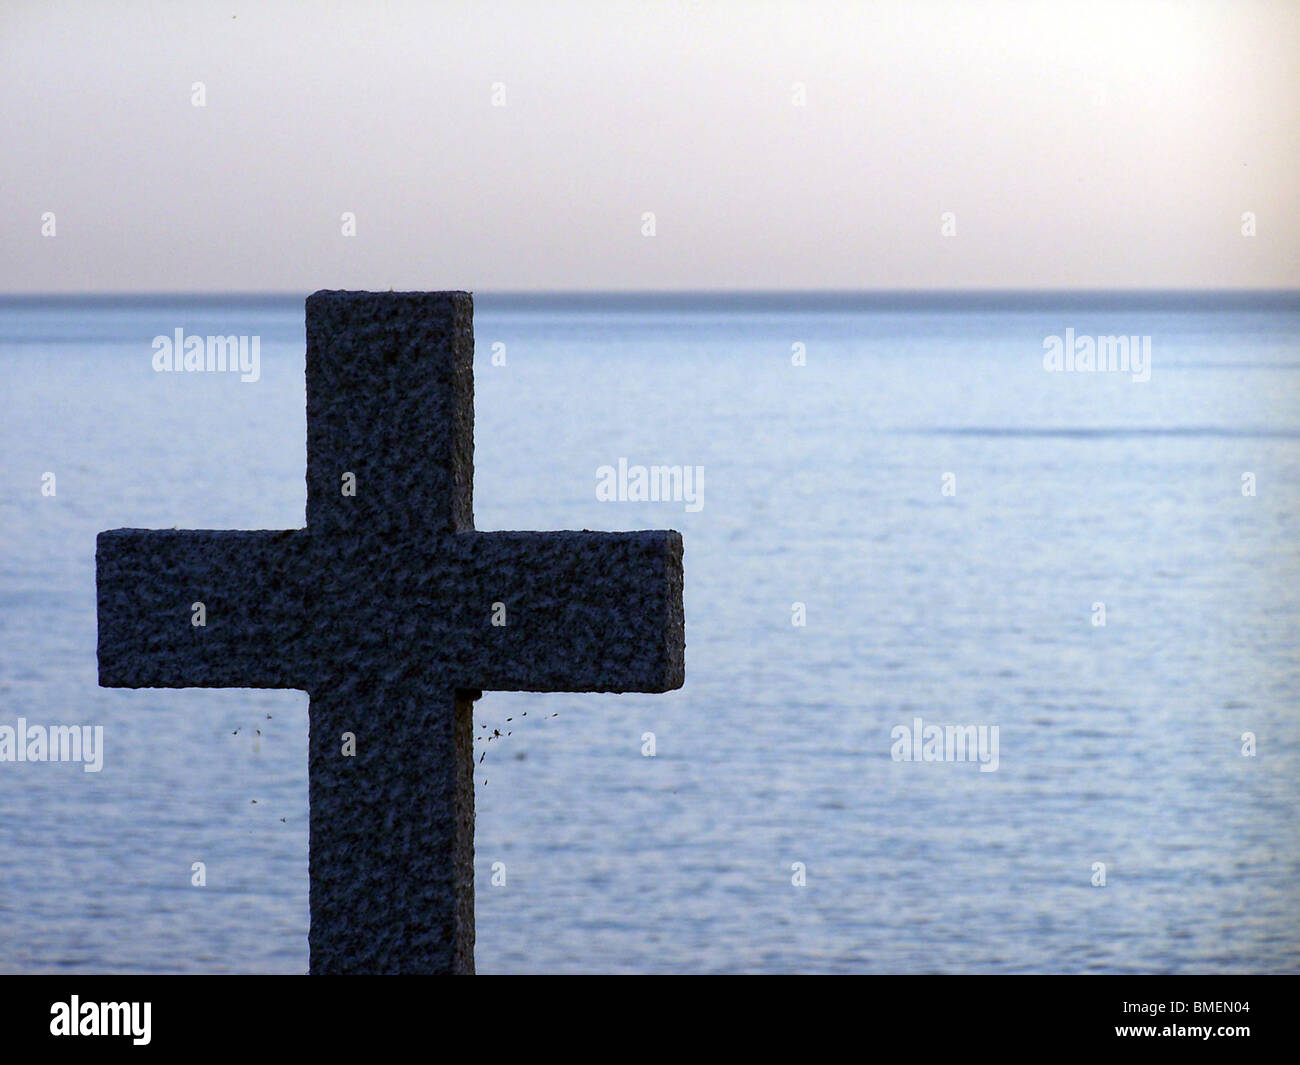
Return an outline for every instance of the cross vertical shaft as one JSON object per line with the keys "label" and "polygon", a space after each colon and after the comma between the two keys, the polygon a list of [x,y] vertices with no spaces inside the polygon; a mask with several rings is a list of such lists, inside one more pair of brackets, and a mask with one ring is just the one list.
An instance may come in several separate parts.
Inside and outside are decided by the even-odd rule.
{"label": "cross vertical shaft", "polygon": [[[308,540],[314,583],[310,612],[314,617],[350,620],[314,627],[312,656],[317,675],[310,691],[310,774],[311,972],[474,972],[472,695],[458,689],[444,662],[427,657],[421,630],[432,623],[419,598],[420,559],[434,540],[472,527],[473,387],[472,299],[468,293],[367,294],[319,292],[307,301]],[[344,735],[354,737],[355,755],[343,757]]]}

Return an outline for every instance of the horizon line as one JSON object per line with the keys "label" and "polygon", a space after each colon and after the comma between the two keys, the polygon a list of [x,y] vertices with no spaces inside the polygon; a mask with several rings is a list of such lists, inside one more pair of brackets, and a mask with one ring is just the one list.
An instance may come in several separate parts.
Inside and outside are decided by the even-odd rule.
{"label": "horizon line", "polygon": [[[1059,288],[990,287],[986,288],[841,288],[625,289],[463,289],[472,295],[492,300],[608,301],[613,300],[753,300],[800,299],[873,302],[892,299],[922,302],[932,300],[971,302],[1004,299],[1046,298],[1127,300],[1158,299],[1268,299],[1300,303],[1300,287],[1278,288],[1147,287],[1143,288]],[[111,301],[137,299],[169,301],[258,301],[275,302],[303,299],[321,289],[215,290],[141,290],[72,290],[0,291],[0,302]],[[417,292],[442,291],[438,289],[389,288],[385,289],[340,289],[332,291]]]}

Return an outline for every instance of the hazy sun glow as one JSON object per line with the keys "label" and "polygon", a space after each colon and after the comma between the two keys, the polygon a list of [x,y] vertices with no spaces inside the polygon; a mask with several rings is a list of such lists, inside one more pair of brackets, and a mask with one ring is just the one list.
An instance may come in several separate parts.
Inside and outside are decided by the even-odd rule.
{"label": "hazy sun glow", "polygon": [[[7,4],[0,12],[0,290],[309,290],[317,287],[529,289],[1088,287],[1293,287],[1299,284],[1300,5],[1223,0],[1166,4],[1029,3],[541,4],[489,4]],[[356,215],[356,236],[342,235],[343,213]],[[58,236],[41,235],[45,213],[55,215]],[[1256,236],[1242,237],[1244,214],[1255,215]],[[193,106],[193,85],[203,83],[205,107]],[[645,213],[654,213],[654,238],[642,234]]]}

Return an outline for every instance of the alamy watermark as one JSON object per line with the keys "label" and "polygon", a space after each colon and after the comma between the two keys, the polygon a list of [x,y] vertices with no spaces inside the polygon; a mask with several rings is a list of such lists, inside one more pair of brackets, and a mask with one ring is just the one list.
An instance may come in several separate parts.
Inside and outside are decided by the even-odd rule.
{"label": "alamy watermark", "polygon": [[153,352],[152,365],[156,372],[234,372],[240,373],[240,380],[247,383],[256,382],[260,377],[260,336],[213,336],[185,335],[183,329],[177,328],[172,336],[158,335],[152,341]]}
{"label": "alamy watermark", "polygon": [[1073,328],[1066,328],[1064,338],[1052,334],[1043,339],[1043,368],[1050,372],[1106,372],[1131,373],[1135,384],[1149,381],[1151,373],[1151,336],[1107,336],[1076,335]]}
{"label": "alamy watermark", "polygon": [[603,465],[596,469],[596,499],[602,502],[684,502],[686,512],[699,512],[703,506],[704,466],[695,466],[629,465],[625,456],[617,459],[617,466]]}
{"label": "alamy watermark", "polygon": [[0,762],[82,762],[84,771],[88,773],[100,772],[103,765],[103,726],[29,725],[24,717],[18,717],[16,726],[0,725]]}
{"label": "alamy watermark", "polygon": [[148,1045],[151,1040],[151,1002],[115,1002],[81,1001],[78,995],[71,995],[69,1001],[55,1001],[50,1008],[51,1018],[49,1028],[51,1036],[93,1036],[130,1037],[134,1045]]}
{"label": "alamy watermark", "polygon": [[926,761],[965,762],[978,760],[980,773],[997,771],[999,763],[999,725],[950,725],[924,724],[920,717],[915,717],[911,726],[900,724],[891,728],[891,758],[897,762]]}

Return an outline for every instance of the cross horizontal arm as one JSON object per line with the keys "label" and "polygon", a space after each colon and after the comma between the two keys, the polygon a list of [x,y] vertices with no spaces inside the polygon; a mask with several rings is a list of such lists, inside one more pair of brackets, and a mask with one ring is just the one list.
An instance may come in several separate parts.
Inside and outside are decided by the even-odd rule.
{"label": "cross horizontal arm", "polygon": [[458,611],[473,613],[457,620],[456,629],[477,636],[467,642],[459,670],[463,687],[486,690],[660,692],[680,688],[684,681],[684,644],[682,540],[676,531],[584,532],[497,532],[452,536],[461,588]]}
{"label": "cross horizontal arm", "polygon": [[302,640],[307,566],[305,531],[115,530],[101,532],[96,540],[99,684],[108,687],[193,687],[306,688],[309,673]]}

